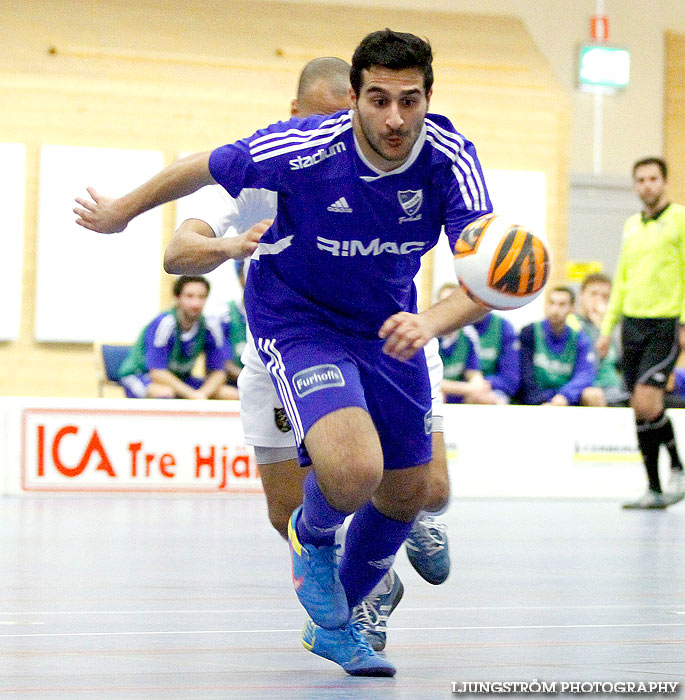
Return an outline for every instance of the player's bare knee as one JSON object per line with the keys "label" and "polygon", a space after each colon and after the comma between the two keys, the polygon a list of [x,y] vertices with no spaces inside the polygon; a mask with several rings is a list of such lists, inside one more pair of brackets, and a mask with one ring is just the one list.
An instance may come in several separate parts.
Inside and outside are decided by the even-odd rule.
{"label": "player's bare knee", "polygon": [[432,512],[440,511],[446,507],[450,498],[450,487],[448,475],[446,474],[431,474],[428,486],[426,500],[423,509]]}
{"label": "player's bare knee", "polygon": [[321,489],[329,503],[335,508],[343,512],[353,512],[370,500],[381,481],[383,471],[381,462],[371,459],[362,459],[346,465],[342,469],[326,470],[316,467],[317,477]]}
{"label": "player's bare knee", "polygon": [[641,422],[654,422],[664,411],[663,397],[658,389],[647,386],[643,387],[639,384],[631,397],[631,405],[635,413],[636,419]]}
{"label": "player's bare knee", "polygon": [[657,420],[663,411],[663,407],[656,407],[648,405],[642,405],[636,408],[634,407],[636,419],[640,422],[645,422],[650,423]]}
{"label": "player's bare knee", "polygon": [[606,403],[603,391],[600,387],[588,387],[583,390],[581,397],[581,405],[589,407],[605,407]]}

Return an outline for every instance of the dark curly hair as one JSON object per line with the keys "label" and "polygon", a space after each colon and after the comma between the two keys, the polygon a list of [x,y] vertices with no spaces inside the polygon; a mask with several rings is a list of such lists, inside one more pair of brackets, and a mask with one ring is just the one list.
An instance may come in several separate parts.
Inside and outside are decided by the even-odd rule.
{"label": "dark curly hair", "polygon": [[373,66],[380,66],[391,69],[398,70],[409,68],[417,68],[424,74],[424,88],[427,95],[433,85],[432,50],[429,42],[409,33],[397,32],[387,29],[371,33],[365,37],[354,52],[350,74],[350,82],[357,96],[360,94],[362,83],[362,71]]}

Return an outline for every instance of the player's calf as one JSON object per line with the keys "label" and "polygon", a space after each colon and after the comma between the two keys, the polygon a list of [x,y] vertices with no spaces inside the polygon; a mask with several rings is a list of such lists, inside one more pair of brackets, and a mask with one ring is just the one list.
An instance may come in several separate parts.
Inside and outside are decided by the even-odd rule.
{"label": "player's calf", "polygon": [[429,464],[419,465],[419,466],[402,469],[386,470],[380,485],[373,497],[373,502],[376,508],[387,517],[399,521],[412,522],[420,512],[424,509],[430,489],[430,479]]}
{"label": "player's calf", "polygon": [[423,510],[433,513],[443,512],[449,503],[450,497],[450,484],[447,468],[443,435],[442,433],[433,433],[433,458],[429,465],[429,470],[427,492],[426,500],[423,506]]}
{"label": "player's calf", "polygon": [[260,476],[267,501],[268,515],[271,525],[287,541],[288,523],[293,512],[302,503],[303,491],[303,482],[310,470],[301,467],[296,457],[295,458],[266,463],[268,452],[261,448],[255,450],[258,461]]}

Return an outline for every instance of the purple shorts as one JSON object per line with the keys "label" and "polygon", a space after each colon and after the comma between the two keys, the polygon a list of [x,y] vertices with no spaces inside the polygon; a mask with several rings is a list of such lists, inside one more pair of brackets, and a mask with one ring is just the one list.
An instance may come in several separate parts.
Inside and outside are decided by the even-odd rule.
{"label": "purple shorts", "polygon": [[354,338],[328,332],[324,339],[303,335],[300,330],[297,335],[255,339],[260,355],[267,368],[291,423],[296,441],[300,462],[305,467],[312,463],[304,444],[304,439],[312,425],[327,414],[345,407],[360,407],[370,414],[379,436],[386,469],[408,468],[429,462],[432,456],[431,424],[432,420],[430,383],[424,352],[420,351],[408,362],[393,359],[382,352],[383,340]]}

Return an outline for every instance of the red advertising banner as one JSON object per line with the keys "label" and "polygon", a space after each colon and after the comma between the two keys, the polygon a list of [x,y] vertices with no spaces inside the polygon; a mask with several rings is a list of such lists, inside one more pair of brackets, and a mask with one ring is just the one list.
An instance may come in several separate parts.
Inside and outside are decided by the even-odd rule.
{"label": "red advertising banner", "polygon": [[121,491],[180,492],[257,492],[262,490],[252,448],[242,444],[242,428],[238,412],[141,411],[120,409],[25,408],[22,413],[21,480],[22,489],[28,491],[70,491],[117,492]]}

